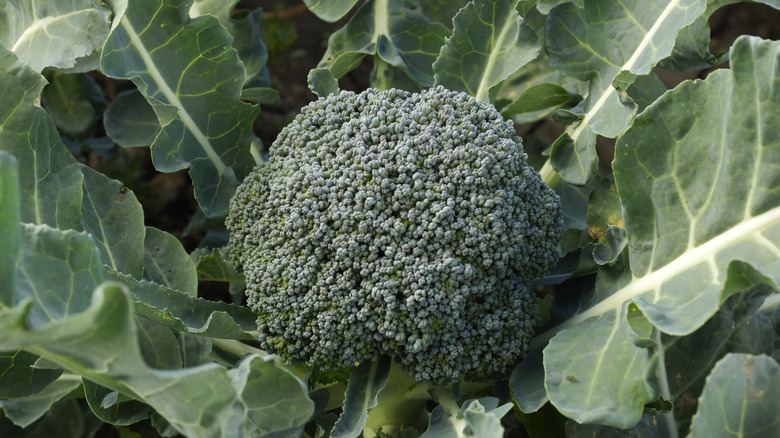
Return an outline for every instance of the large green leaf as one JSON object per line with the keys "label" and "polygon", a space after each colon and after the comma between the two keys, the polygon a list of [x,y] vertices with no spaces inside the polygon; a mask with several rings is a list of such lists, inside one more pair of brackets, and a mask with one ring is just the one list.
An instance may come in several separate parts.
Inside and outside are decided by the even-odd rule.
{"label": "large green leaf", "polygon": [[508,383],[509,383],[512,395],[512,399],[516,402],[520,410],[525,413],[537,412],[549,400],[544,385],[544,374],[542,350],[542,346],[537,346],[529,351],[526,357],[513,371]]}
{"label": "large green leaf", "polygon": [[0,245],[0,278],[4,280],[0,281],[0,306],[7,306],[12,305],[10,298],[14,290],[15,267],[21,246],[20,209],[20,194],[17,167],[17,161],[12,155],[0,150],[0,235],[4,236]]}
{"label": "large green leaf", "polygon": [[420,8],[423,14],[432,21],[441,23],[450,29],[452,29],[453,23],[453,19],[459,10],[467,4],[469,0],[420,0]]}
{"label": "large green leaf", "polygon": [[[645,370],[650,360],[650,354],[647,350],[637,347],[622,323],[626,317],[613,310],[596,319],[590,319],[578,325],[576,330],[564,330],[555,337],[544,351],[545,385],[549,397],[555,407],[567,416],[581,423],[607,424],[622,428],[631,427],[639,421],[645,404],[655,399],[659,395],[645,384]],[[586,344],[594,348],[585,350],[581,347]],[[593,344],[599,341],[598,348]]]}
{"label": "large green leaf", "polygon": [[94,134],[95,122],[97,118],[97,112],[90,98],[94,97],[102,100],[104,98],[99,88],[92,77],[83,73],[69,74],[57,71],[47,73],[48,86],[44,87],[41,97],[42,104],[55,123],[60,133],[73,139],[85,139],[90,137]]}
{"label": "large green leaf", "polygon": [[246,75],[244,87],[269,87],[271,82],[266,64],[268,57],[268,50],[265,43],[260,37],[260,31],[263,21],[263,10],[259,8],[247,13],[234,16],[232,14],[239,0],[195,0],[189,14],[193,18],[201,15],[210,14],[218,18],[221,24],[226,28],[233,38],[232,46],[237,50],[239,57],[246,70]]}
{"label": "large green leaf", "polygon": [[[264,431],[279,431],[302,425],[312,414],[313,406],[301,381],[285,370],[278,367],[271,356],[250,356],[230,372],[214,364],[178,370],[156,370],[148,367],[143,361],[136,336],[136,326],[130,301],[122,287],[116,284],[104,284],[96,289],[91,306],[84,311],[64,319],[36,327],[31,327],[25,323],[30,306],[26,302],[12,309],[0,311],[0,349],[4,350],[22,347],[98,384],[150,405],[179,432],[187,436],[200,437],[247,436],[255,433],[259,426],[250,419],[259,411],[274,410],[282,398],[299,413],[294,416],[268,416],[269,421],[261,425]],[[267,375],[272,375],[284,392],[275,394],[272,399],[260,397],[246,390],[265,383]]]}
{"label": "large green leaf", "polygon": [[22,230],[22,250],[17,265],[17,282],[14,292],[13,305],[32,299],[34,304],[28,316],[28,322],[31,326],[36,327],[52,321],[67,319],[72,314],[81,312],[90,305],[92,292],[97,285],[102,282],[102,267],[99,253],[91,236],[87,233],[56,229],[45,225],[36,225],[24,224]]}
{"label": "large green leaf", "polygon": [[16,398],[29,396],[39,392],[50,383],[57,379],[62,373],[62,369],[43,369],[35,368],[34,365],[39,358],[31,353],[21,351],[7,352],[0,353],[0,398]]}
{"label": "large green leaf", "polygon": [[354,369],[350,375],[344,405],[344,410],[335,424],[330,434],[331,438],[354,438],[360,435],[369,415],[369,411],[377,405],[377,397],[381,390],[385,387],[390,369],[390,358],[383,356],[372,362],[366,362]]}
{"label": "large green leaf", "polygon": [[674,39],[669,37],[693,22],[703,12],[706,5],[706,0],[664,0],[616,2],[608,0],[585,0],[582,8],[570,2],[551,9],[545,28],[545,45],[552,65],[563,73],[589,82],[588,96],[572,111],[579,115],[579,121],[571,126],[553,145],[551,164],[566,181],[582,186],[596,172],[598,159],[594,148],[596,135],[614,138],[627,129],[636,111],[636,105],[623,93],[639,75],[648,74],[657,63],[672,51]]}
{"label": "large green leaf", "polygon": [[330,22],[334,22],[338,20],[348,13],[351,8],[356,4],[358,0],[304,0],[304,2],[311,12],[312,12],[321,19]]}
{"label": "large green leaf", "polygon": [[[653,384],[638,381],[639,369],[650,363],[646,353],[634,344],[639,340],[627,335],[631,330],[625,318],[630,306],[653,326],[664,333],[680,336],[689,334],[703,325],[729,296],[761,283],[777,288],[780,281],[780,194],[777,183],[780,172],[780,87],[775,70],[780,58],[780,43],[742,36],[730,51],[731,69],[715,72],[704,81],[683,83],[647,108],[618,140],[614,165],[615,181],[622,203],[630,257],[630,272],[603,268],[597,283],[596,304],[538,339],[543,340],[558,332],[545,351],[546,385],[551,402],[568,416],[581,423],[597,422],[618,427],[629,427],[639,419],[643,403],[654,395]],[[630,399],[633,407],[609,410],[610,400]],[[637,370],[623,375],[614,369]]]}
{"label": "large green leaf", "polygon": [[20,221],[30,223],[45,224],[64,229],[80,229],[82,186],[82,175],[78,164],[61,141],[54,122],[40,106],[40,93],[46,82],[41,75],[33,71],[13,54],[0,45],[0,89],[4,103],[0,108],[0,118],[3,122],[0,131],[0,150],[8,152],[17,158],[20,193]]}
{"label": "large green leaf", "polygon": [[429,428],[422,434],[420,438],[464,438],[472,436],[488,438],[502,438],[504,434],[504,429],[501,423],[501,418],[512,409],[512,404],[504,404],[499,406],[499,400],[494,397],[483,397],[483,398],[466,401],[459,410],[455,405],[450,412],[442,406],[436,407],[431,414]]}
{"label": "large green leaf", "polygon": [[[19,215],[20,206],[18,176],[16,158],[0,150],[0,235],[4,236],[0,244],[0,309],[11,305],[15,292],[16,264],[20,257],[22,237]],[[32,366],[39,357],[23,351],[0,352],[0,398],[14,398],[30,396],[37,393],[60,376],[62,370],[46,369],[37,369]]]}
{"label": "large green leaf", "polygon": [[41,417],[48,411],[49,411],[54,403],[73,391],[81,385],[81,379],[76,376],[70,375],[66,375],[59,379],[54,381],[38,392],[29,396],[21,398],[8,400],[0,400],[0,407],[6,417],[10,419],[17,425],[24,427],[28,426]]}
{"label": "large green leaf", "polygon": [[171,289],[177,290],[192,297],[197,297],[198,275],[194,262],[176,237],[168,233],[153,227],[146,227],[144,246],[144,279],[157,283]]}
{"label": "large green leaf", "polygon": [[[423,15],[406,7],[403,1],[379,0],[369,0],[358,9],[347,24],[330,37],[327,50],[317,67],[330,69],[335,78],[340,78],[359,64],[366,55],[377,55],[374,65],[384,63],[401,70],[419,84],[430,87],[434,82],[432,66],[449,31],[442,24],[429,22]],[[378,78],[384,76],[379,73]]]}
{"label": "large green leaf", "polygon": [[81,167],[84,177],[84,199],[82,205],[82,227],[89,232],[96,241],[104,264],[111,268],[131,275],[136,278],[141,278],[144,265],[144,241],[145,229],[143,223],[143,209],[133,193],[119,181],[110,179],[101,173],[86,166]]}
{"label": "large green leaf", "polygon": [[[225,436],[255,429],[254,421],[245,421],[245,416],[260,410],[274,409],[278,396],[273,403],[266,399],[244,399],[242,395],[248,385],[256,385],[265,375],[272,374],[287,391],[278,395],[291,401],[301,413],[292,419],[285,417],[262,424],[267,431],[293,428],[301,418],[311,416],[310,403],[301,382],[286,371],[278,368],[272,359],[248,360],[236,369],[227,372],[222,368],[210,365],[165,372],[154,370],[147,365],[138,342],[136,318],[126,291],[116,283],[103,285],[92,292],[102,273],[99,252],[92,238],[85,233],[58,230],[44,225],[25,225],[21,259],[18,263],[21,301],[18,306],[0,311],[0,350],[23,348],[95,383],[152,406],[178,430],[189,436]],[[163,344],[153,341],[154,365],[165,366],[158,359],[171,353],[160,349]],[[230,373],[242,374],[244,367],[254,370],[249,378],[237,379]],[[174,348],[179,367],[184,363],[179,348]],[[216,420],[202,416],[200,411],[214,413]],[[155,323],[146,329],[159,332]],[[155,300],[161,299],[158,289]],[[187,404],[175,403],[187,399]]]}
{"label": "large green leaf", "polygon": [[305,384],[286,370],[276,365],[276,358],[272,356],[251,355],[242,360],[237,367],[227,372],[238,389],[239,396],[246,411],[247,419],[243,424],[241,436],[265,436],[277,432],[281,437],[283,431],[289,436],[300,436],[304,425],[310,420],[314,412],[314,403],[309,399]]}
{"label": "large green leaf", "polygon": [[204,281],[216,281],[237,283],[241,283],[245,281],[242,275],[237,272],[232,264],[229,260],[226,247],[221,248],[214,248],[210,250],[203,248],[198,249],[190,255],[196,266],[198,279]]}
{"label": "large green leaf", "polygon": [[693,420],[690,438],[749,437],[768,437],[780,435],[780,419],[777,414],[780,409],[780,365],[773,359],[767,356],[754,356],[742,354],[729,354],[719,362],[708,378],[697,412]]}
{"label": "large green leaf", "polygon": [[114,100],[104,113],[103,120],[107,135],[121,147],[127,147],[148,146],[152,144],[159,133],[161,128],[153,109],[138,90],[127,90],[117,95]]}
{"label": "large green leaf", "polygon": [[[680,71],[690,71],[700,69],[706,69],[727,60],[727,53],[721,53],[711,54],[710,49],[710,37],[711,31],[708,20],[716,10],[726,5],[740,2],[740,0],[708,0],[705,12],[691,24],[680,31],[677,36],[674,47],[669,57],[660,62],[659,66],[667,70]],[[762,3],[780,10],[780,3],[776,0],[753,0],[747,2]]]}
{"label": "large green leaf", "polygon": [[188,333],[219,338],[240,339],[252,339],[251,332],[257,331],[256,316],[248,307],[196,298],[179,291],[171,289],[156,283],[143,280],[137,280],[130,276],[110,269],[105,269],[105,279],[123,284],[130,292],[130,296],[135,305],[135,313],[172,329]]}
{"label": "large green leaf", "polygon": [[[0,8],[0,41],[20,58],[38,72],[48,66],[62,68],[74,67],[79,61],[88,61],[80,58],[99,52],[108,35],[110,24],[109,16],[111,12],[104,3],[91,0],[6,0]],[[83,69],[93,69],[97,67],[94,59],[87,65],[79,66]]]}
{"label": "large green leaf", "polygon": [[[53,405],[50,410],[46,412],[42,418],[23,429],[14,425],[8,419],[4,418],[0,419],[0,434],[5,437],[7,436],[17,438],[30,438],[56,436],[63,436],[74,437],[83,436],[85,432],[85,418],[84,411],[76,400],[67,398]],[[86,415],[86,419],[91,418]]]}
{"label": "large green leaf", "polygon": [[119,400],[117,393],[94,383],[88,380],[83,380],[83,387],[86,400],[91,410],[100,420],[111,424],[123,426],[135,423],[148,417],[152,411],[151,407],[143,403],[133,399]]}
{"label": "large green leaf", "polygon": [[505,0],[485,0],[470,3],[460,10],[453,20],[454,28],[452,36],[447,38],[433,67],[435,74],[435,85],[441,85],[450,90],[466,92],[479,100],[489,101],[491,89],[503,81],[511,74],[538,56],[540,49],[536,34],[523,20],[514,8],[517,1]]}
{"label": "large green leaf", "polygon": [[103,49],[100,68],[108,76],[131,79],[154,108],[162,129],[151,146],[154,163],[159,171],[170,172],[189,167],[195,190],[195,196],[204,212],[211,217],[226,214],[228,202],[240,180],[255,164],[249,149],[253,138],[251,128],[259,109],[239,100],[246,73],[235,49],[231,48],[232,37],[214,16],[208,15],[192,19],[188,16],[189,3],[182,0],[139,0],[128,3],[124,14],[115,18],[115,26]]}

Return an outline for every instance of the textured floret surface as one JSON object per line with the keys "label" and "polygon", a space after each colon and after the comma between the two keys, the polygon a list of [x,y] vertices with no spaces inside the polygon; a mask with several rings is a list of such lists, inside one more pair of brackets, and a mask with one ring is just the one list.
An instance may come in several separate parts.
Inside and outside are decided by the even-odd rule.
{"label": "textured floret surface", "polygon": [[559,199],[530,166],[512,124],[505,121],[493,106],[439,87],[418,93],[370,89],[361,93],[344,92],[310,103],[282,132],[271,147],[269,161],[255,168],[233,197],[227,223],[230,232],[229,255],[246,278],[248,304],[257,314],[262,347],[289,361],[303,360],[327,369],[353,365],[388,353],[419,381],[446,382],[462,377],[483,378],[504,372],[526,352],[539,311],[529,281],[544,275],[557,259],[563,224]]}

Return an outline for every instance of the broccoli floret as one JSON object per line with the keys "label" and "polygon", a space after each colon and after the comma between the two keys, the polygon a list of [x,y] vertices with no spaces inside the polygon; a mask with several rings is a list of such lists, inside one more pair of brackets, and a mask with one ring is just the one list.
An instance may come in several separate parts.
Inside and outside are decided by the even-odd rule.
{"label": "broccoli floret", "polygon": [[246,278],[248,305],[257,313],[261,346],[288,361],[303,360],[326,369],[350,366],[388,353],[418,380],[442,383],[461,378],[478,379],[503,373],[527,351],[539,310],[529,282],[545,274],[557,259],[557,246],[564,228],[559,198],[530,166],[511,122],[505,121],[494,107],[468,95],[438,87],[418,93],[370,89],[359,94],[344,91],[309,104],[281,133],[270,149],[270,161],[256,167],[239,188],[231,202],[227,225],[230,232],[229,256]]}

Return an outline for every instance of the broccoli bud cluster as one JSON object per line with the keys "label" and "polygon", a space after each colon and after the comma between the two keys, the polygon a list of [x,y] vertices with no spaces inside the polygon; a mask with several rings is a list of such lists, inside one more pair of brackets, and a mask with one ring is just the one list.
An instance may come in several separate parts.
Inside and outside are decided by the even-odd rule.
{"label": "broccoli bud cluster", "polygon": [[460,378],[485,378],[506,372],[526,351],[539,313],[530,281],[544,275],[557,259],[557,247],[564,228],[559,198],[531,168],[511,122],[505,121],[495,108],[468,95],[439,87],[417,93],[370,89],[359,94],[343,91],[309,104],[281,133],[270,149],[270,160],[254,169],[233,197],[227,222],[230,232],[229,255],[246,278],[248,305],[257,313],[261,347],[289,361],[303,360],[327,369],[347,366],[391,354],[414,378],[442,384]]}

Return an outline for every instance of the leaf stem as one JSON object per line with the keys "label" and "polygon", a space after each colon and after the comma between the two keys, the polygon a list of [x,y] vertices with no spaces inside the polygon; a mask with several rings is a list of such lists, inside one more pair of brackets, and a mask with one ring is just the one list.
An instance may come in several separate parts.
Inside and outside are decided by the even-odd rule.
{"label": "leaf stem", "polygon": [[374,65],[372,73],[372,85],[373,87],[383,91],[392,88],[390,82],[387,78],[388,66],[387,62],[381,58],[381,56],[377,54],[373,59]]}
{"label": "leaf stem", "polygon": [[[659,329],[653,329],[655,341],[658,351],[658,375],[662,396],[667,400],[673,403],[671,392],[669,385],[665,362],[664,347],[662,342],[661,333]],[[679,438],[679,435],[673,409],[672,411],[664,413],[665,421],[669,438]]]}
{"label": "leaf stem", "polygon": [[[234,355],[237,360],[248,354],[256,354],[264,356],[273,356],[263,350],[234,339],[225,339],[211,338],[212,346],[216,347],[224,352]],[[294,375],[304,381],[308,378],[309,371],[306,366],[298,363],[290,364],[285,364],[278,357],[273,355],[277,365],[292,373]],[[215,360],[228,366],[232,366],[236,363],[230,363],[223,357],[217,355]]]}
{"label": "leaf stem", "polygon": [[466,421],[460,414],[460,408],[451,391],[449,388],[439,387],[433,390],[436,399],[440,406],[446,410],[450,415],[449,420],[457,434],[460,435],[468,425]]}
{"label": "leaf stem", "polygon": [[548,158],[539,172],[542,179],[547,185],[554,189],[562,182],[562,179],[558,173],[553,167],[549,158]]}

